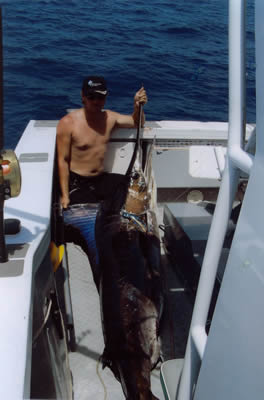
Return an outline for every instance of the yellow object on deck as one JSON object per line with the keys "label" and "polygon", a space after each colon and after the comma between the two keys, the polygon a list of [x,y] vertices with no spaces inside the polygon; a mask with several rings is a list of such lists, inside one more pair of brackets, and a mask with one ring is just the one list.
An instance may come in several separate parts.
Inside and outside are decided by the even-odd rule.
{"label": "yellow object on deck", "polygon": [[50,249],[51,261],[53,265],[53,270],[55,273],[61,263],[64,255],[64,251],[65,251],[64,245],[60,245],[58,246],[53,242],[51,242],[50,245]]}

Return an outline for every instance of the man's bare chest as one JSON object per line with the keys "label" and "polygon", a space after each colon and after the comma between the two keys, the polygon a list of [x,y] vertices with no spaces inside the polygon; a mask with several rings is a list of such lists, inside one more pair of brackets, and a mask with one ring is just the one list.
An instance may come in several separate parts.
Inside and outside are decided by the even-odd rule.
{"label": "man's bare chest", "polygon": [[109,141],[111,130],[106,126],[99,126],[96,128],[91,127],[84,124],[79,124],[79,125],[75,127],[72,133],[72,146],[76,147],[77,148],[86,148],[105,144]]}

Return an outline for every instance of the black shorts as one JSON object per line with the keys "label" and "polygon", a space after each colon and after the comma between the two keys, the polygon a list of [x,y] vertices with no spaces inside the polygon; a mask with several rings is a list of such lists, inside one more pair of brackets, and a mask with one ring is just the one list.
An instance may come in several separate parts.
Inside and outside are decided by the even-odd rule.
{"label": "black shorts", "polygon": [[97,176],[91,177],[85,177],[70,171],[69,187],[70,205],[76,204],[97,203],[103,200],[109,199],[114,194],[117,189],[117,187],[127,179],[124,175],[112,173],[107,173],[105,172]]}

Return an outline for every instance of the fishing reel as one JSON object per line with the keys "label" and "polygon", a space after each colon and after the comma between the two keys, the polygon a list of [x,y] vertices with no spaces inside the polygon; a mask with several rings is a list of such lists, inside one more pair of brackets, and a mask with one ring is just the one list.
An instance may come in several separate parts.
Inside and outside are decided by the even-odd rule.
{"label": "fishing reel", "polygon": [[19,232],[20,228],[20,221],[16,219],[8,219],[4,220],[4,201],[12,197],[16,197],[20,194],[21,188],[21,174],[19,164],[16,156],[13,150],[1,150],[0,153],[0,262],[2,263],[8,261],[7,252],[5,242],[5,234],[15,234]]}
{"label": "fishing reel", "polygon": [[1,192],[3,193],[4,201],[12,197],[16,197],[20,194],[21,188],[21,174],[18,160],[13,150],[2,150],[0,153],[0,178]]}

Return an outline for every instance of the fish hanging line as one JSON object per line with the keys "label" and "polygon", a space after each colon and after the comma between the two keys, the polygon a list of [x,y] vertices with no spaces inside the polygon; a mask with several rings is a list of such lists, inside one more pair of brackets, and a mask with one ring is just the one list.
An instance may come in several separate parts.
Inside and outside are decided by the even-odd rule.
{"label": "fish hanging line", "polygon": [[142,116],[143,104],[141,103],[139,103],[139,116],[138,120],[137,131],[136,142],[131,160],[126,173],[125,175],[128,176],[130,176],[135,162],[137,153],[140,143],[141,139],[140,138],[141,122]]}

